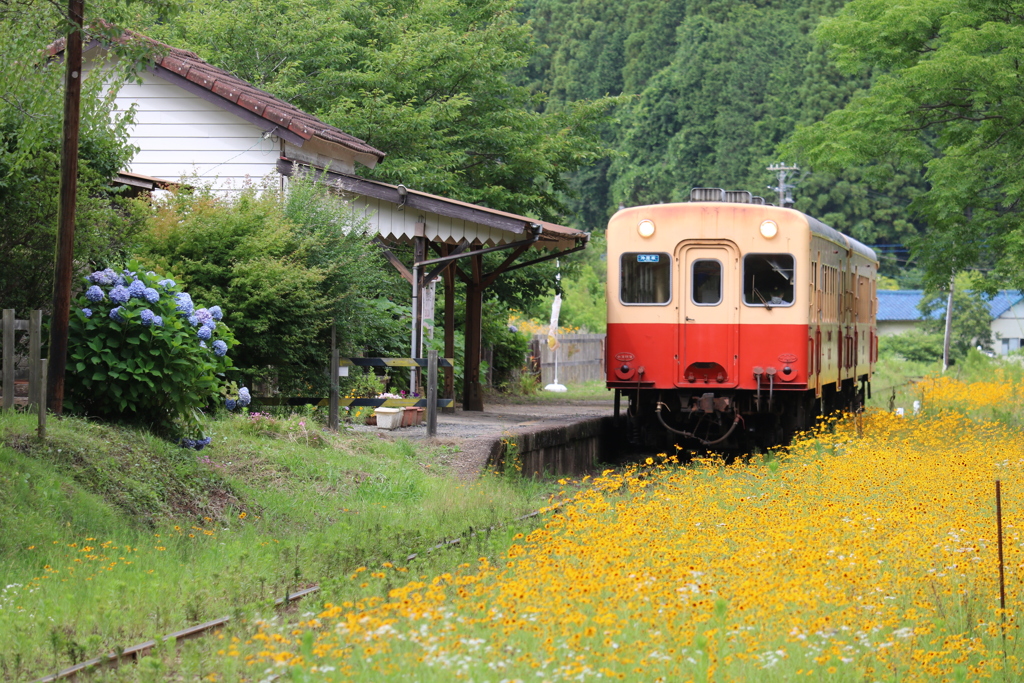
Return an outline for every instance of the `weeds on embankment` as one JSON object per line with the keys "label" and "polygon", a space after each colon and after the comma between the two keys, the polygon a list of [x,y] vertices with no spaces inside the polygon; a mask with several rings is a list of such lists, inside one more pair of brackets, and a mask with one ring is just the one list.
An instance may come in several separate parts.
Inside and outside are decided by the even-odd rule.
{"label": "weeds on embankment", "polygon": [[[321,582],[334,595],[364,595],[365,589],[336,579],[360,568],[406,558],[409,553],[421,553],[408,567],[431,573],[447,571],[465,556],[502,556],[516,530],[503,529],[470,537],[473,531],[499,525],[544,505],[552,485],[507,477],[487,476],[469,485],[446,475],[445,464],[455,455],[450,447],[423,447],[374,435],[328,434],[308,416],[227,416],[205,424],[214,444],[200,453],[175,447],[145,433],[72,418],[51,421],[47,441],[37,441],[29,415],[0,413],[0,643],[0,680],[30,680],[87,659],[222,616],[235,616],[240,626],[251,616],[273,614],[273,600],[300,588]],[[210,670],[209,644],[164,649],[178,676],[198,677]],[[156,656],[144,664],[96,674],[97,680],[169,675]],[[422,554],[437,542],[461,537],[464,547]]]}

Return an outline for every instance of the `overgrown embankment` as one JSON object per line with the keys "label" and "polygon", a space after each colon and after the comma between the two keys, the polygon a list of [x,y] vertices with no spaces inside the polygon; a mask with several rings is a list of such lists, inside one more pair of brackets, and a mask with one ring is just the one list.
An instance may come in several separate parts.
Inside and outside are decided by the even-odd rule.
{"label": "overgrown embankment", "polygon": [[[502,524],[546,503],[544,484],[488,474],[469,485],[446,475],[452,447],[424,447],[376,436],[325,432],[312,416],[230,415],[203,424],[213,444],[201,452],[179,448],[141,431],[71,418],[51,421],[46,441],[36,439],[31,417],[10,412],[0,416],[0,641],[7,643],[0,654],[0,679],[27,680],[104,652],[108,652],[212,618],[273,613],[272,601],[287,591],[318,583],[331,585],[339,575],[425,550],[446,538],[469,537],[471,530]],[[515,530],[491,533],[465,548],[424,555],[405,566],[424,572],[449,571],[467,553],[473,556],[502,554]],[[187,652],[179,657],[183,672],[202,672],[202,656],[192,669]],[[340,593],[352,590],[345,581]]]}

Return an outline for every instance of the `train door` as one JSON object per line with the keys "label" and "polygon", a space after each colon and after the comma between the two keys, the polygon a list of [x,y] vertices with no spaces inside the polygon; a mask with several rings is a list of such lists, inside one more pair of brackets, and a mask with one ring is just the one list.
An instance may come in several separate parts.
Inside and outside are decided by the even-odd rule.
{"label": "train door", "polygon": [[677,256],[680,271],[677,280],[679,291],[679,375],[677,381],[680,386],[708,385],[722,387],[735,387],[740,379],[738,369],[740,276],[738,248],[730,243],[712,243],[693,241],[680,244]]}

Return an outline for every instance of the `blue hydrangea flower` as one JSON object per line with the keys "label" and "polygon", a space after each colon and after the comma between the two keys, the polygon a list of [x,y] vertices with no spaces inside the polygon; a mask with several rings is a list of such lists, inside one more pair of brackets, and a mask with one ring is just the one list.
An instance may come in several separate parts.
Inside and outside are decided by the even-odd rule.
{"label": "blue hydrangea flower", "polygon": [[201,349],[202,348],[208,348],[205,341],[200,341],[199,345]]}
{"label": "blue hydrangea flower", "polygon": [[134,280],[128,287],[128,292],[132,298],[144,298],[146,286],[141,280]]}
{"label": "blue hydrangea flower", "polygon": [[207,446],[209,446],[212,441],[212,437],[207,436],[203,438],[195,440],[195,448],[197,451],[201,450]]}
{"label": "blue hydrangea flower", "polygon": [[[92,314],[92,310],[88,308],[82,308],[81,310],[83,314],[86,318],[91,318]],[[222,355],[224,354],[220,354],[218,355]]]}
{"label": "blue hydrangea flower", "polygon": [[140,321],[143,326],[149,326],[153,323],[156,316],[153,311],[147,308],[140,312]]}
{"label": "blue hydrangea flower", "polygon": [[88,301],[95,303],[102,301],[105,297],[104,293],[100,286],[96,285],[92,285],[87,290],[85,294]]}
{"label": "blue hydrangea flower", "polygon": [[182,448],[189,449],[193,449],[195,446],[195,440],[188,438],[183,438],[179,440],[179,444]]}
{"label": "blue hydrangea flower", "polygon": [[159,292],[154,288],[148,287],[144,289],[144,297],[148,303],[153,304],[158,303],[160,296]]}
{"label": "blue hydrangea flower", "polygon": [[130,298],[129,290],[122,285],[119,284],[112,289],[109,294],[109,297],[112,302],[119,305],[127,303]]}
{"label": "blue hydrangea flower", "polygon": [[222,310],[220,306],[214,306],[209,308],[209,312],[213,320],[218,321],[222,320],[223,316]]}
{"label": "blue hydrangea flower", "polygon": [[121,286],[126,286],[128,283],[128,281],[123,274],[115,274],[114,284]]}
{"label": "blue hydrangea flower", "polygon": [[200,308],[195,310],[195,315],[200,323],[205,323],[212,320],[212,316],[209,311],[205,308]]}
{"label": "blue hydrangea flower", "polygon": [[213,342],[213,348],[214,352],[218,357],[222,357],[226,355],[228,348],[226,344],[223,340],[217,340]]}
{"label": "blue hydrangea flower", "polygon": [[153,321],[153,325],[157,327],[162,327],[163,325],[163,321],[162,316],[154,316]]}
{"label": "blue hydrangea flower", "polygon": [[214,320],[210,320],[205,322],[204,322],[202,326],[207,328],[212,332],[216,330],[216,326],[217,324]]}
{"label": "blue hydrangea flower", "polygon": [[175,295],[176,306],[176,311],[183,313],[186,315],[190,315],[194,309],[194,305],[189,294],[182,292]]}
{"label": "blue hydrangea flower", "polygon": [[251,396],[249,390],[245,387],[239,388],[239,393],[238,404],[244,407],[249,405],[251,402]]}
{"label": "blue hydrangea flower", "polygon": [[176,282],[171,279],[162,279],[157,284],[165,289],[170,289],[176,286]]}
{"label": "blue hydrangea flower", "polygon": [[117,279],[117,274],[112,269],[108,268],[101,271],[96,271],[89,275],[88,278],[93,284],[104,286],[110,286],[114,285]]}
{"label": "blue hydrangea flower", "polygon": [[110,310],[109,317],[116,322],[125,322],[125,318],[123,318],[120,314],[122,307],[118,306]]}
{"label": "blue hydrangea flower", "polygon": [[228,411],[233,411],[236,407],[237,403],[235,399],[229,398],[225,401],[225,406]]}
{"label": "blue hydrangea flower", "polygon": [[212,332],[209,328],[205,326],[200,326],[197,332],[197,336],[202,340],[208,340],[212,337]]}

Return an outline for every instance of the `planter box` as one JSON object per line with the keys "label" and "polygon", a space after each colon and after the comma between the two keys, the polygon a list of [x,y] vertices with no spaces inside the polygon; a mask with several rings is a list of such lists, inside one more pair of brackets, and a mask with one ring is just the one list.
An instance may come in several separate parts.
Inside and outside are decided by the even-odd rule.
{"label": "planter box", "polygon": [[374,414],[376,418],[378,428],[390,430],[400,427],[402,421],[403,413],[401,409],[395,408],[380,407],[375,409]]}
{"label": "planter box", "polygon": [[415,408],[407,407],[403,407],[402,410],[401,427],[409,427],[414,426],[416,413]]}

